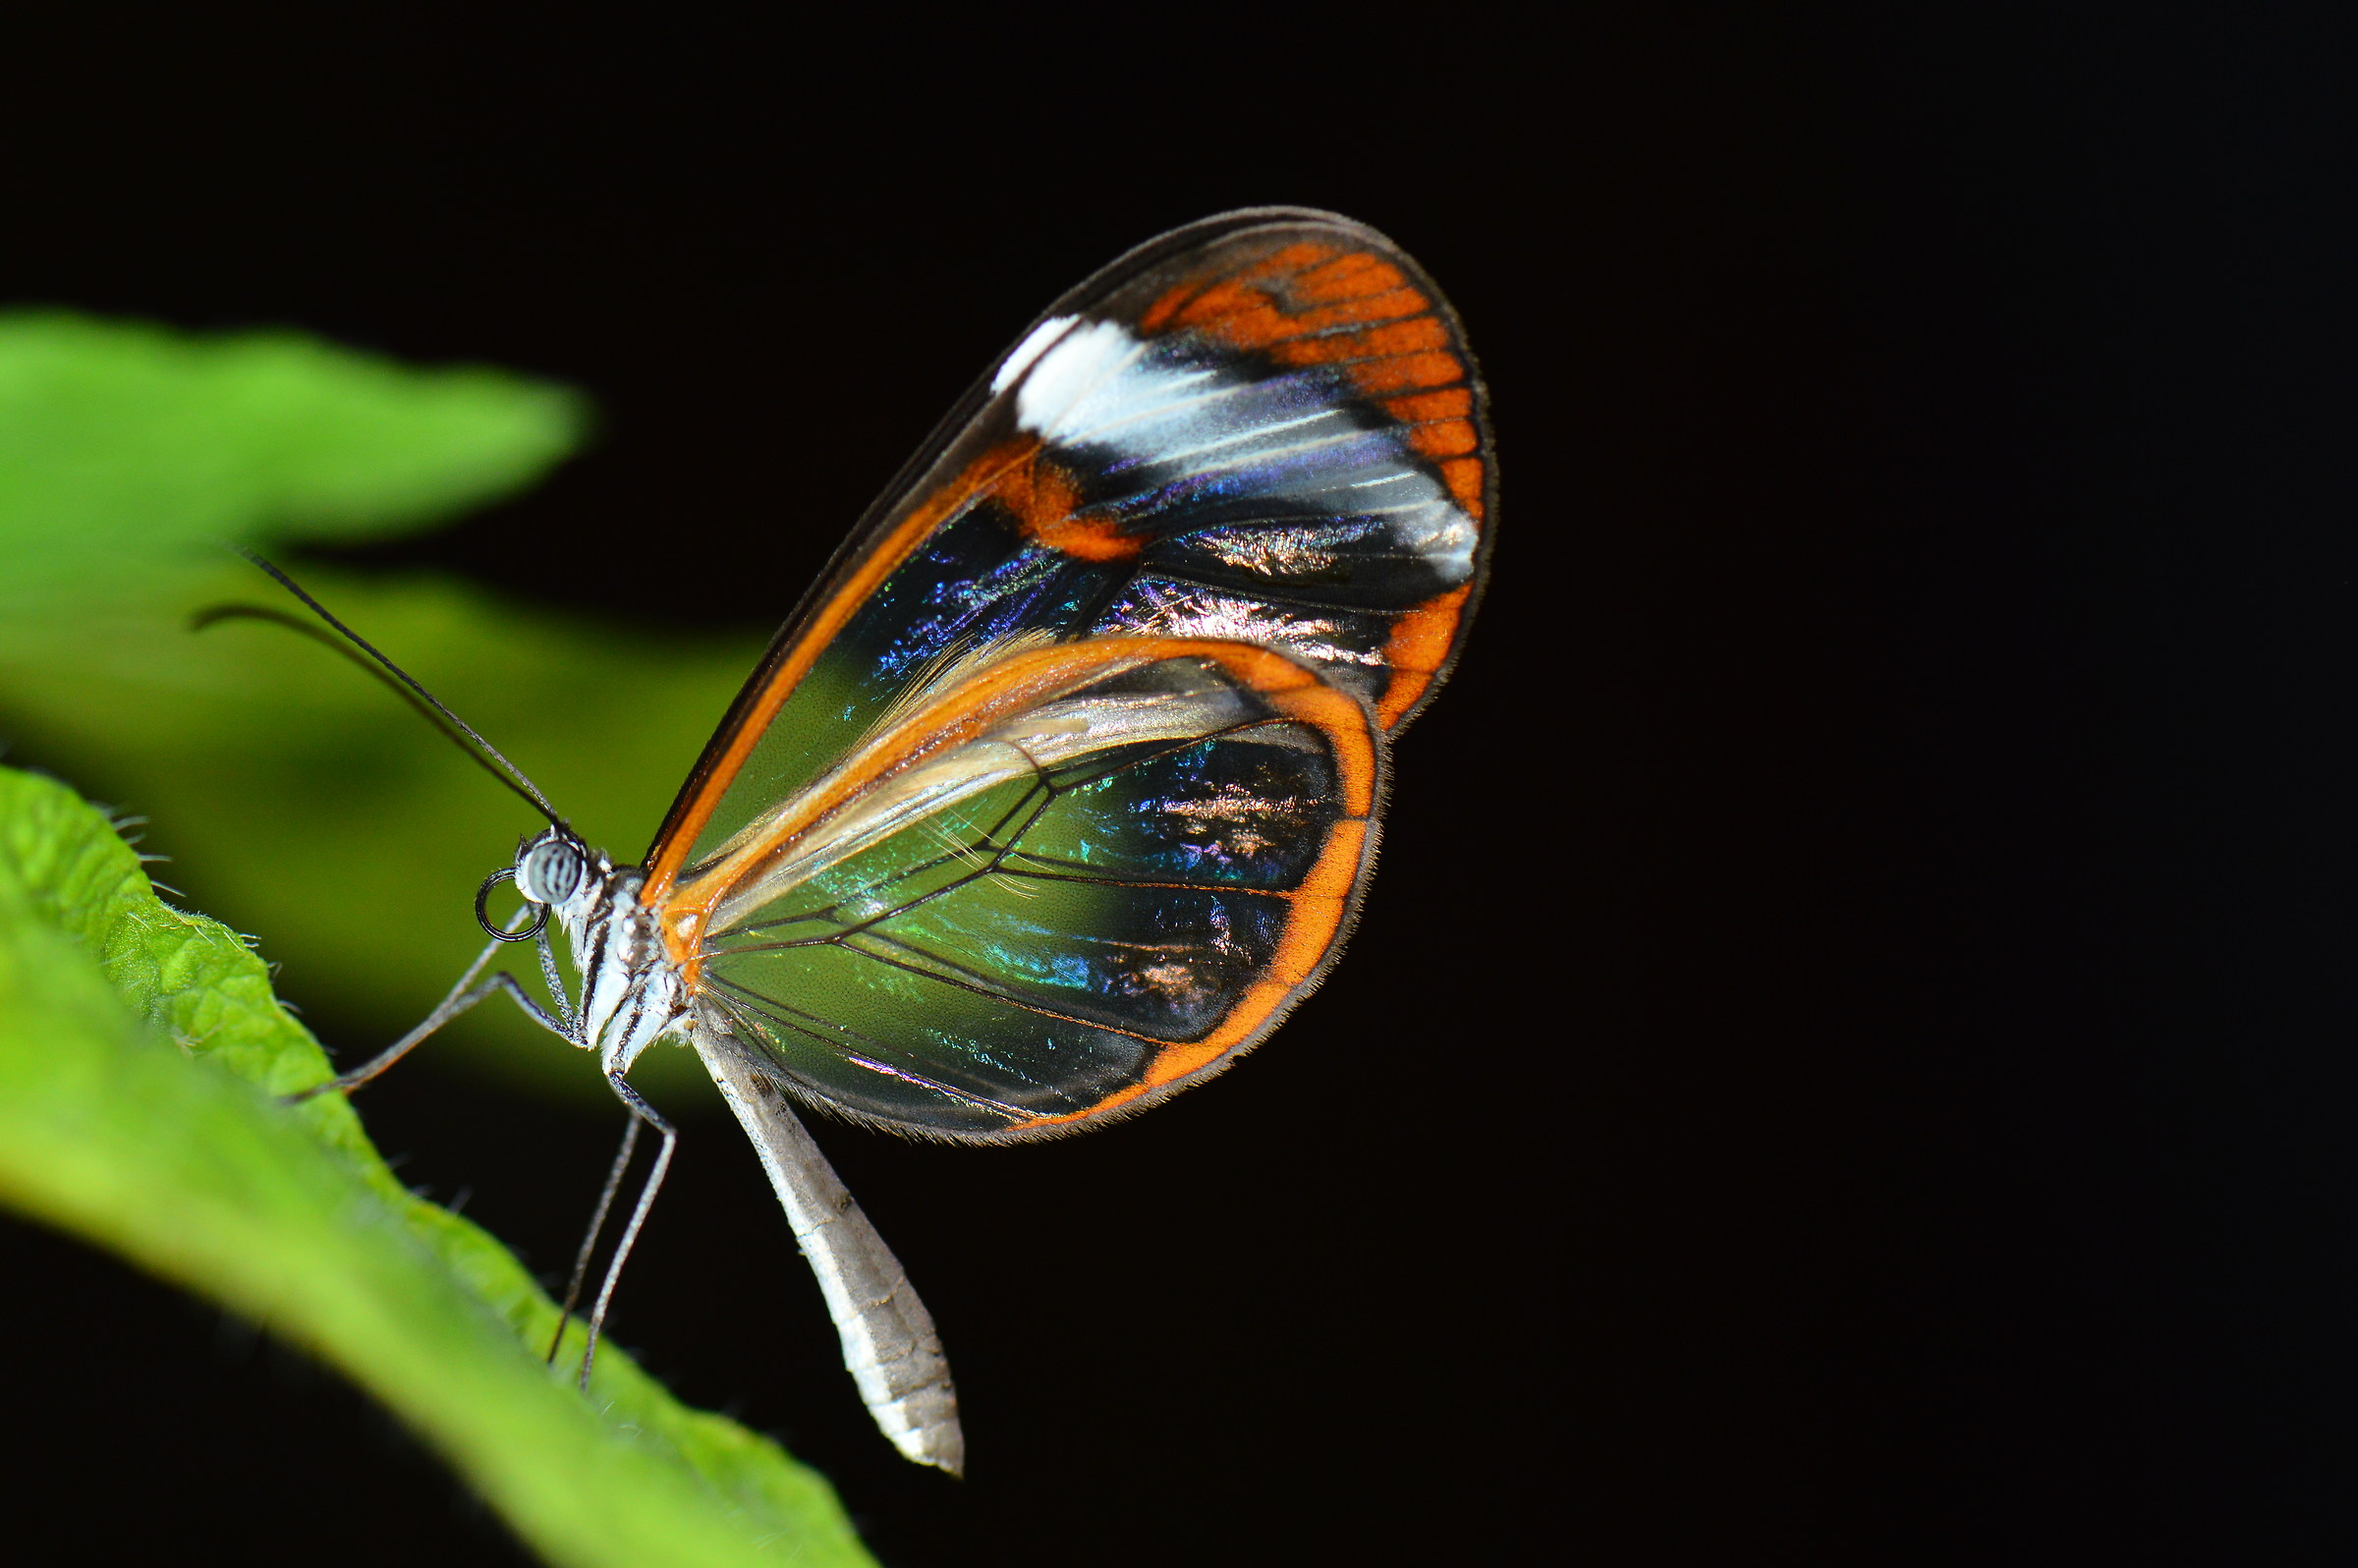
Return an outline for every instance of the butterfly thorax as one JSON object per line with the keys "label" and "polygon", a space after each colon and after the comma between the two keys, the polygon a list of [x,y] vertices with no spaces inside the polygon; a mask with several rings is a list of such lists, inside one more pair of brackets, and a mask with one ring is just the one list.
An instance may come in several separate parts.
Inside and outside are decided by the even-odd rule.
{"label": "butterfly thorax", "polygon": [[565,829],[553,827],[525,845],[516,864],[516,885],[529,901],[546,906],[564,933],[583,985],[574,1042],[597,1054],[602,1072],[625,1073],[643,1051],[667,1034],[686,1035],[693,1020],[685,981],[664,948],[654,915],[640,898],[646,872],[639,867],[619,867]]}

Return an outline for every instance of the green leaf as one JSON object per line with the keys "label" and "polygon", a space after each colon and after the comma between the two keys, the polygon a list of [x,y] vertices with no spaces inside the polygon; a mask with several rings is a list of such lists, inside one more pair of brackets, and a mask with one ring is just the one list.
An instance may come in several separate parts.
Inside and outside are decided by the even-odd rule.
{"label": "green leaf", "polygon": [[0,768],[0,1203],[87,1239],[220,1303],[344,1370],[434,1444],[535,1549],[562,1565],[868,1563],[827,1484],[763,1438],[719,1417],[685,1409],[619,1352],[603,1349],[587,1400],[534,1353],[555,1327],[556,1310],[515,1258],[476,1226],[402,1190],[337,1095],[286,1107],[273,1096],[319,1082],[330,1071],[316,1042],[276,1001],[260,962],[229,928],[158,902],[135,855],[100,813],[53,780]]}

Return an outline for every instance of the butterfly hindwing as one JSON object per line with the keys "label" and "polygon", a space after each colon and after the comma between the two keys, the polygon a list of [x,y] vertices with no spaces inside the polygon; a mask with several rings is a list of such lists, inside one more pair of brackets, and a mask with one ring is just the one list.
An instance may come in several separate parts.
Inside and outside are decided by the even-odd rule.
{"label": "butterfly hindwing", "polygon": [[1370,706],[1386,730],[1413,716],[1451,659],[1481,579],[1494,477],[1482,393],[1452,312],[1415,264],[1374,231],[1329,214],[1269,208],[1207,221],[1143,247],[1052,308],[975,390],[871,516],[781,635],[684,789],[648,857],[651,895],[707,871],[722,844],[833,764],[894,701],[962,650],[1023,637],[1156,636],[1244,642],[1279,650]]}
{"label": "butterfly hindwing", "polygon": [[1286,657],[1246,645],[1172,639],[1094,639],[982,659],[855,749],[845,761],[741,833],[679,906],[699,922],[691,980],[708,1023],[766,1055],[783,1083],[836,1110],[909,1131],[969,1140],[1036,1136],[1158,1097],[1219,1066],[1265,1034],[1319,976],[1347,925],[1373,847],[1382,746],[1364,704]]}

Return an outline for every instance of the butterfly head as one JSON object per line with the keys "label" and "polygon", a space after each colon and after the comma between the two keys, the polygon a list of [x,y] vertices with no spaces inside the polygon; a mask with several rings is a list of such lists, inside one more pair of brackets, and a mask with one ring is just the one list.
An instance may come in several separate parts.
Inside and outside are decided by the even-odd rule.
{"label": "butterfly head", "polygon": [[522,844],[514,868],[514,884],[528,902],[561,910],[566,903],[580,895],[593,876],[592,854],[581,840],[561,826],[552,826]]}
{"label": "butterfly head", "polygon": [[[487,876],[477,896],[477,917],[486,933],[501,941],[520,942],[538,937],[552,915],[569,935],[578,936],[613,868],[605,857],[590,850],[574,832],[559,823],[521,843],[514,863]],[[529,925],[497,925],[489,917],[485,900],[502,882],[513,882],[533,917]]]}
{"label": "butterfly head", "polygon": [[637,897],[644,873],[637,868],[619,868],[563,825],[557,824],[521,843],[514,865],[497,875],[512,880],[534,917],[529,934],[536,937],[551,921],[564,933],[583,980],[578,1017],[569,1019],[568,1036],[583,1048],[596,1051],[608,1076],[627,1071],[638,1055],[658,1038],[682,1027],[690,1009],[682,978],[667,956],[652,915]]}

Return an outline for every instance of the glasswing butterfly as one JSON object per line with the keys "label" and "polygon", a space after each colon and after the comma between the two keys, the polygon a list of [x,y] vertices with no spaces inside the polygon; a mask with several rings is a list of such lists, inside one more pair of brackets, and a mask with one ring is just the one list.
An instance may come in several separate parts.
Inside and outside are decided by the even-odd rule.
{"label": "glasswing butterfly", "polygon": [[[890,1253],[796,1118],[798,1104],[906,1135],[984,1145],[1098,1127],[1205,1081],[1265,1036],[1334,962],[1372,868],[1391,737],[1429,700],[1454,659],[1482,585],[1496,479],[1483,390],[1455,315],[1420,268],[1380,234],[1329,212],[1267,207],[1219,214],[1137,248],[1052,306],[961,402],[871,509],[776,638],[689,775],[641,865],[619,867],[585,844],[507,759],[274,569],[264,567],[397,679],[550,820],[477,892],[477,917],[495,939],[431,1017],[371,1062],[314,1091],[357,1088],[494,989],[597,1061],[632,1116],[564,1304],[568,1319],[644,1124],[663,1140],[590,1312],[583,1379],[620,1270],[668,1166],[676,1135],[624,1076],[646,1048],[666,1037],[695,1048],[757,1148],[826,1298],[863,1399],[907,1457],[958,1472],[964,1451],[950,1376],[932,1322]],[[554,1015],[503,972],[477,981],[502,941],[536,940]],[[484,900],[503,881],[525,900],[506,927],[491,923]],[[550,925],[564,932],[581,983],[573,1000],[551,954]]]}

